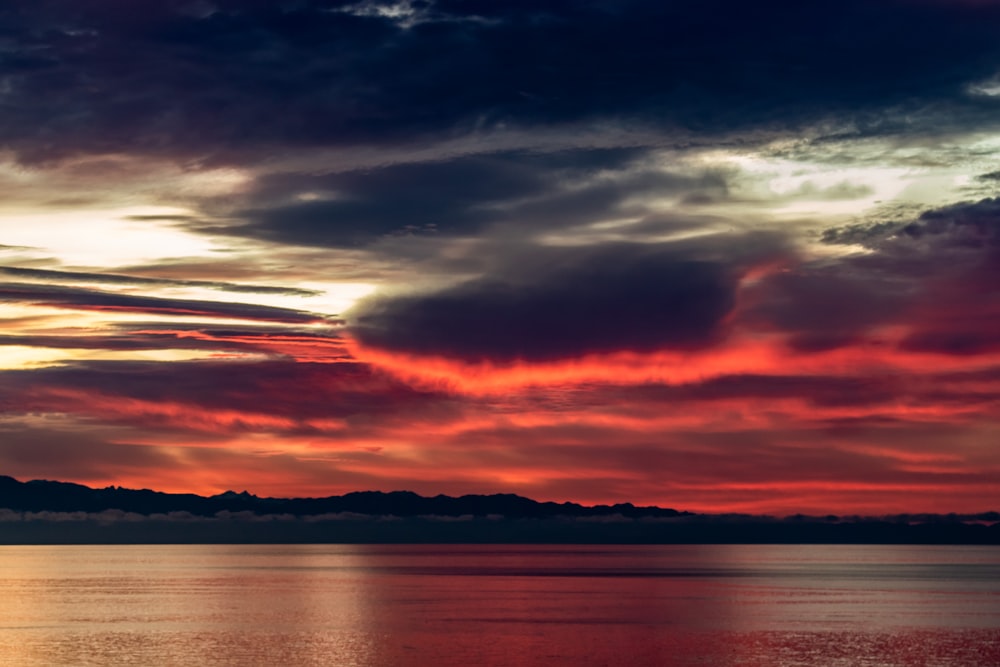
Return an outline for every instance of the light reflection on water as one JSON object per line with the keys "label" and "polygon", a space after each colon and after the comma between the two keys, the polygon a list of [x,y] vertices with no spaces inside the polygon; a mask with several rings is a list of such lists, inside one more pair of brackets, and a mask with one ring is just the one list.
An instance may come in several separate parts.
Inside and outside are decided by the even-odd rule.
{"label": "light reflection on water", "polygon": [[692,665],[789,667],[794,665],[973,666],[1000,664],[1000,547],[852,546],[526,546],[179,545],[175,546],[0,546],[0,664],[28,667],[59,665],[334,665],[374,667],[436,665]]}

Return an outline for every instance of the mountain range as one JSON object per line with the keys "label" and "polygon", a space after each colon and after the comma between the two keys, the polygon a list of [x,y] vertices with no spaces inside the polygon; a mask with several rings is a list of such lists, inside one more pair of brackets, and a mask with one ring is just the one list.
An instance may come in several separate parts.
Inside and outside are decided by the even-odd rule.
{"label": "mountain range", "polygon": [[0,544],[111,543],[340,543],[362,542],[437,543],[912,543],[1000,544],[1000,513],[993,511],[976,514],[906,514],[878,517],[846,516],[803,516],[709,515],[628,503],[590,506],[574,503],[541,502],[511,494],[424,497],[408,491],[383,492],[365,491],[321,498],[268,498],[231,490],[211,497],[115,487],[94,488],[72,483],[42,480],[23,481],[0,475]]}

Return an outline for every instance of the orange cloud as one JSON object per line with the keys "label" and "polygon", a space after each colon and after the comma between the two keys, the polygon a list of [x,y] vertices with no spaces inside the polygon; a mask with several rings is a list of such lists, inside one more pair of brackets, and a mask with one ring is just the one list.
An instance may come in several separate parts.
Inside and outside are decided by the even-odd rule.
{"label": "orange cloud", "polygon": [[893,342],[904,334],[899,331],[886,331],[885,338],[821,352],[797,352],[788,348],[783,337],[776,335],[755,336],[738,334],[716,347],[701,351],[637,353],[625,351],[608,354],[595,354],[573,359],[548,362],[470,363],[442,357],[410,355],[365,346],[351,339],[344,339],[344,346],[355,359],[375,366],[415,385],[473,395],[501,394],[520,389],[539,386],[579,385],[590,383],[629,385],[656,383],[670,385],[689,384],[726,376],[743,374],[854,377],[896,373],[906,376],[928,372],[938,373],[982,370],[1000,366],[1000,354],[987,354],[970,357],[959,357],[938,353],[900,350]]}

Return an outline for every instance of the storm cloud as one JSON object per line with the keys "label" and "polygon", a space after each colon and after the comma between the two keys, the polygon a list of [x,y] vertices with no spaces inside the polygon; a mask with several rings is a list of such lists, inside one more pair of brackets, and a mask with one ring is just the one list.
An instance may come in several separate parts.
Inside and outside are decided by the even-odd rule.
{"label": "storm cloud", "polygon": [[483,277],[436,292],[375,299],[360,306],[352,316],[351,333],[363,343],[391,350],[456,358],[467,361],[546,360],[625,350],[642,352],[666,348],[692,349],[709,346],[724,333],[723,320],[733,307],[736,276],[730,268],[717,262],[680,258],[669,251],[622,247],[594,253],[564,252],[559,266],[532,276]]}
{"label": "storm cloud", "polygon": [[389,2],[352,3],[326,0],[292,3],[253,3],[225,0],[200,5],[157,0],[141,4],[15,1],[3,8],[6,109],[1,139],[26,161],[45,161],[82,153],[136,152],[231,161],[278,146],[339,146],[388,143],[483,132],[601,122],[631,123],[698,134],[776,127],[788,130],[829,119],[861,131],[897,131],[907,123],[965,116],[984,117],[996,111],[996,100],[975,93],[975,85],[997,76],[999,7],[991,3],[973,3],[848,0],[832,5],[776,0],[761,4],[722,1],[533,3]]}

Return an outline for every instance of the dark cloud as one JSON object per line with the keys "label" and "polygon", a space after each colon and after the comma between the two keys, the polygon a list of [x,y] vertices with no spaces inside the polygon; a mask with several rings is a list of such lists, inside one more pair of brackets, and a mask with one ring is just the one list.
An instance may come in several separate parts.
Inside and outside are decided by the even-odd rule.
{"label": "dark cloud", "polygon": [[792,347],[801,351],[819,351],[847,346],[856,342],[875,327],[898,318],[909,304],[913,287],[907,277],[872,271],[859,271],[848,262],[831,262],[814,265],[800,265],[771,276],[757,289],[752,290],[751,304],[743,312],[744,320],[752,326],[789,334]]}
{"label": "dark cloud", "polygon": [[0,346],[20,346],[55,349],[86,349],[115,351],[134,350],[187,350],[226,351],[236,353],[255,353],[309,360],[320,358],[327,361],[335,361],[350,357],[338,336],[328,333],[316,333],[288,328],[272,331],[247,329],[213,330],[186,324],[181,328],[163,329],[163,322],[139,326],[120,326],[113,329],[114,333],[103,333],[66,335],[37,333],[0,335]]}
{"label": "dark cloud", "polygon": [[[232,231],[276,240],[318,245],[358,245],[392,233],[428,233],[458,229],[469,231],[510,215],[503,207],[524,199],[537,197],[582,179],[603,168],[620,168],[635,156],[635,151],[612,150],[608,151],[574,151],[556,154],[510,154],[462,157],[439,162],[395,165],[374,169],[321,176],[302,174],[281,174],[264,177],[258,181],[254,199],[272,205],[238,212],[249,223]],[[280,200],[316,192],[319,200],[284,202]]]}
{"label": "dark cloud", "polygon": [[826,407],[861,406],[877,406],[898,400],[900,396],[915,388],[911,379],[909,388],[901,378],[889,376],[861,377],[840,377],[825,375],[775,375],[741,374],[709,378],[701,382],[682,385],[641,385],[603,388],[601,400],[605,404],[619,404],[649,409],[657,405],[711,401],[727,401],[735,399],[771,401],[786,399],[800,399],[812,405]]}
{"label": "dark cloud", "polygon": [[470,361],[546,360],[625,350],[694,349],[710,346],[724,334],[723,320],[733,307],[738,268],[719,261],[695,259],[678,254],[673,247],[620,246],[600,249],[565,249],[543,254],[545,265],[533,265],[525,253],[522,263],[512,262],[506,272],[476,279],[437,292],[369,299],[351,315],[350,331],[364,344],[396,351],[452,357]]}
{"label": "dark cloud", "polygon": [[[458,157],[431,162],[395,165],[324,175],[289,173],[266,175],[257,179],[248,198],[248,208],[229,213],[246,222],[211,226],[196,222],[192,227],[289,243],[322,246],[360,246],[390,235],[468,234],[496,224],[527,233],[624,217],[647,219],[652,228],[664,226],[644,204],[643,200],[681,195],[720,198],[726,195],[727,185],[724,174],[712,172],[672,173],[651,162],[649,152],[636,149],[581,149],[547,153],[513,152]],[[231,198],[225,198],[221,205],[230,206]]]}
{"label": "dark cloud", "polygon": [[878,251],[880,256],[925,254],[929,251],[935,253],[966,249],[982,249],[1000,246],[1000,198],[987,198],[974,202],[962,202],[922,212],[914,221],[879,221],[854,224],[826,230],[821,238],[828,243],[856,243]]}
{"label": "dark cloud", "polygon": [[183,338],[173,335],[157,335],[105,336],[96,335],[88,336],[79,335],[71,336],[47,335],[36,335],[0,335],[0,346],[29,346],[39,348],[70,349],[133,350],[171,349],[234,350],[251,348],[230,342],[208,341],[191,338]]}
{"label": "dark cloud", "polygon": [[0,283],[0,301],[40,304],[61,308],[103,311],[119,311],[139,313],[222,318],[231,318],[303,324],[324,322],[330,324],[331,320],[321,315],[291,309],[253,304],[140,296],[64,286],[17,283]]}
{"label": "dark cloud", "polygon": [[83,272],[0,266],[0,273],[16,277],[48,281],[91,282],[114,284],[164,286],[169,287],[198,287],[233,292],[268,294],[280,294],[294,296],[316,296],[317,291],[286,287],[240,284],[217,281],[189,280],[144,277],[110,273]]}
{"label": "dark cloud", "polygon": [[905,325],[909,333],[900,344],[907,350],[964,355],[1000,350],[1000,308],[995,305],[1000,294],[1000,199],[986,199],[927,210],[913,220],[855,224],[825,231],[823,241],[834,244],[859,244],[869,252],[801,265],[768,278],[755,293],[753,305],[746,310],[749,321],[790,334],[792,346],[805,351],[843,347],[860,341],[877,339],[876,330],[881,325]]}
{"label": "dark cloud", "polygon": [[281,360],[248,362],[214,361],[183,362],[97,361],[69,363],[55,367],[0,372],[0,411],[11,415],[38,412],[61,412],[167,430],[210,429],[219,424],[230,430],[312,432],[316,420],[351,419],[359,428],[369,421],[418,412],[424,416],[450,411],[448,398],[438,393],[418,390],[360,363],[316,364]]}
{"label": "dark cloud", "polygon": [[942,208],[923,212],[917,221],[902,228],[897,236],[899,241],[928,239],[932,239],[935,246],[979,248],[1000,246],[1000,198],[989,198],[974,202],[965,202]]}
{"label": "dark cloud", "polygon": [[996,320],[997,313],[991,312],[989,321],[985,322],[979,317],[968,318],[963,321],[951,321],[944,325],[926,327],[912,333],[902,342],[902,347],[912,351],[941,353],[962,356],[981,355],[1000,351],[1000,325]]}
{"label": "dark cloud", "polygon": [[912,410],[927,409],[926,426],[933,420],[932,413],[938,411],[938,424],[950,424],[955,417],[949,411],[959,407],[967,414],[989,415],[996,409],[997,397],[990,389],[999,374],[995,369],[981,374],[898,372],[866,372],[853,377],[826,374],[808,375],[730,375],[707,379],[701,382],[675,386],[647,385],[601,388],[601,405],[624,405],[639,414],[657,411],[663,405],[690,405],[692,410],[716,402],[746,401],[750,403],[801,402],[803,406],[795,418],[796,424],[828,426],[845,417],[837,411],[858,411],[865,416],[846,417],[892,426],[914,425],[899,415],[898,408],[901,404]]}
{"label": "dark cloud", "polygon": [[859,223],[854,223],[824,230],[821,236],[822,242],[832,244],[855,244],[869,246],[895,234],[909,222],[892,220],[886,221]]}
{"label": "dark cloud", "polygon": [[443,138],[505,128],[546,128],[558,124],[604,121],[636,123],[707,133],[763,127],[799,128],[816,120],[833,119],[869,131],[904,126],[925,109],[934,112],[929,120],[954,119],[964,111],[985,119],[996,112],[996,99],[970,94],[970,85],[993,77],[1000,68],[1000,8],[995,3],[961,4],[941,1],[843,0],[834,6],[790,0],[744,3],[727,1],[470,3],[438,0],[410,20],[319,0],[291,3],[219,1],[212,11],[192,12],[188,3],[157,0],[135,4],[16,0],[5,3],[0,18],[6,45],[3,55],[7,104],[0,140],[25,160],[45,160],[78,153],[135,152],[221,159],[268,154],[276,146],[383,144],[432,136]]}

